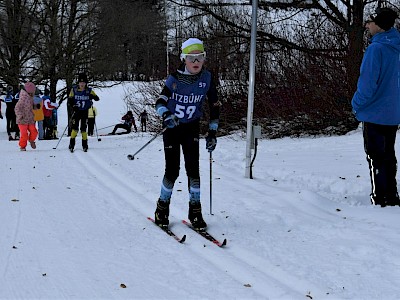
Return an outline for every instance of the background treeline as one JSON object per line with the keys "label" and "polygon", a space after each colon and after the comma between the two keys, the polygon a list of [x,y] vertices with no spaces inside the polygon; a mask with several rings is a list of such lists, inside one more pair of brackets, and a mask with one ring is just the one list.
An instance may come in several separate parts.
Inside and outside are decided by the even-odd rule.
{"label": "background treeline", "polygon": [[[153,81],[162,80],[179,65],[179,46],[187,37],[197,37],[205,41],[208,60],[207,67],[219,78],[221,98],[223,105],[221,122],[222,130],[229,131],[245,128],[247,105],[251,20],[251,2],[246,0],[17,0],[1,0],[0,5],[0,79],[4,87],[10,85],[17,89],[20,83],[29,80],[48,86],[53,99],[65,99],[66,90],[57,92],[56,87],[58,80],[65,80],[69,91],[79,71],[87,72],[91,81],[123,81],[132,80]],[[397,1],[313,0],[272,1],[258,0],[258,13],[255,104],[254,117],[256,122],[264,127],[264,132],[273,137],[286,135],[346,133],[357,125],[351,114],[350,101],[355,89],[366,40],[364,33],[364,20],[376,7],[387,6],[399,10]],[[146,108],[149,112],[159,90],[160,84],[153,84],[153,89],[145,88],[140,91],[147,99],[142,101],[132,93],[127,93],[127,103],[136,113]]]}

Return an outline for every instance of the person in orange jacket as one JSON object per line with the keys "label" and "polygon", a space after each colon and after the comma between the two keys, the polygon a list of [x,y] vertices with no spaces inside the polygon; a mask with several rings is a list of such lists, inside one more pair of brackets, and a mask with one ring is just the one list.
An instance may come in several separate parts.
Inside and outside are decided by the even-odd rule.
{"label": "person in orange jacket", "polygon": [[40,92],[37,88],[33,99],[34,103],[33,109],[34,117],[34,121],[37,122],[38,136],[39,141],[44,139],[43,119],[44,121],[43,105],[43,101],[39,94]]}

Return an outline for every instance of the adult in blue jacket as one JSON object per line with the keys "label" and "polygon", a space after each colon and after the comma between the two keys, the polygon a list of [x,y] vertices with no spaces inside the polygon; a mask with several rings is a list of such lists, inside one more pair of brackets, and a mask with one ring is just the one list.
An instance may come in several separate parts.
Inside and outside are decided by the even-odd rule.
{"label": "adult in blue jacket", "polygon": [[357,89],[352,100],[353,111],[357,119],[363,123],[364,146],[370,171],[372,190],[370,196],[372,205],[388,206],[400,205],[396,182],[397,162],[394,149],[397,129],[400,122],[400,33],[393,26],[398,14],[390,8],[378,8],[366,23],[366,27],[372,36],[371,43],[366,50],[361,66]]}

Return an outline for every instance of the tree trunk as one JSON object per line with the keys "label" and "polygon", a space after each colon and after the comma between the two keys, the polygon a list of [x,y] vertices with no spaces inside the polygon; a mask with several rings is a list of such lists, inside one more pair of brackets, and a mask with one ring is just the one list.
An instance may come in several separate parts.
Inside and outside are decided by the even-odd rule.
{"label": "tree trunk", "polygon": [[352,17],[353,21],[349,28],[349,44],[347,61],[348,83],[348,87],[349,95],[353,94],[356,91],[358,78],[359,76],[359,71],[363,56],[364,31],[363,22],[363,14],[364,8],[363,1],[354,1],[353,9],[353,13]]}

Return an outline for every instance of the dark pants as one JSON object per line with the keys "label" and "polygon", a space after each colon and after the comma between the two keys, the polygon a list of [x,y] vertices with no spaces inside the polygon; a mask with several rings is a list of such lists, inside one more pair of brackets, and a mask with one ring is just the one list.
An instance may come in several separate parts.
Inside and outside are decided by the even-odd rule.
{"label": "dark pants", "polygon": [[[88,111],[86,110],[79,110],[75,112],[72,119],[72,127],[71,125],[72,130],[79,131],[80,128],[81,133],[86,132],[87,126],[88,115]],[[80,127],[79,125],[80,123]]]}
{"label": "dark pants", "polygon": [[142,121],[141,122],[141,130],[142,132],[146,132],[146,121],[144,120]]}
{"label": "dark pants", "polygon": [[363,124],[364,147],[369,165],[372,189],[371,194],[371,202],[374,204],[382,204],[393,201],[398,198],[397,191],[396,172],[397,174],[397,162],[395,152],[395,146],[396,134],[398,127],[397,125],[381,125],[365,122]]}
{"label": "dark pants", "polygon": [[125,129],[126,131],[126,133],[130,133],[131,131],[131,126],[130,126],[127,124],[117,124],[116,126],[115,124],[114,130],[113,128],[112,134],[115,134],[117,130],[117,129],[122,128],[120,129]]}
{"label": "dark pants", "polygon": [[16,123],[16,117],[15,113],[13,109],[12,110],[7,108],[6,111],[7,130],[8,135],[11,135],[11,132],[16,132],[16,135],[19,135],[19,129]]}
{"label": "dark pants", "polygon": [[54,125],[53,119],[50,115],[50,117],[44,117],[43,125],[44,129],[44,138],[47,139],[53,139],[54,137],[54,130],[55,126]]}
{"label": "dark pants", "polygon": [[[180,167],[180,149],[182,148],[183,157],[184,157],[186,173],[188,177],[188,184],[190,196],[190,201],[200,201],[200,183],[199,160],[199,122],[193,122],[195,123],[181,124],[174,128],[166,130],[163,135],[165,162],[165,172],[163,180],[162,189],[167,190],[172,190],[175,182],[179,175]],[[165,198],[169,197],[167,193]]]}
{"label": "dark pants", "polygon": [[89,136],[93,136],[94,130],[95,119],[94,117],[92,118],[88,118],[88,134]]}

